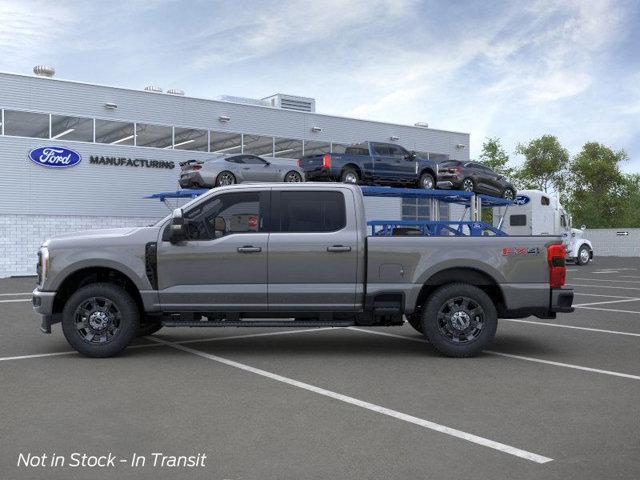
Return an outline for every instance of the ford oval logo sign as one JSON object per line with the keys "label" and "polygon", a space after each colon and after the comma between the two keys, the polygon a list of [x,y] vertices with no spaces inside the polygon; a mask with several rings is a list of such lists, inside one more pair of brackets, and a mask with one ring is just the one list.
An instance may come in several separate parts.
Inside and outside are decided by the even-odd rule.
{"label": "ford oval logo sign", "polygon": [[72,167],[80,163],[82,159],[81,155],[73,150],[63,147],[55,147],[49,146],[47,147],[41,147],[31,150],[28,155],[30,160],[36,164],[47,167],[60,168]]}
{"label": "ford oval logo sign", "polygon": [[515,200],[514,203],[516,205],[526,205],[528,202],[529,204],[530,199],[528,196],[524,195],[517,195]]}

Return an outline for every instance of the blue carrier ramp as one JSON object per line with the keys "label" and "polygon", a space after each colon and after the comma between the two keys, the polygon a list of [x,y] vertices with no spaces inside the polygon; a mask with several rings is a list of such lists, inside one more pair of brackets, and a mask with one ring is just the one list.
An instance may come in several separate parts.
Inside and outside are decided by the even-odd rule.
{"label": "blue carrier ramp", "polygon": [[[506,234],[500,229],[481,221],[454,221],[448,220],[414,221],[394,219],[390,220],[374,220],[367,222],[373,236],[406,236],[410,235],[433,236],[478,236],[487,235],[505,236]],[[509,206],[514,202],[504,199],[465,191],[447,190],[435,190],[366,186],[362,186],[361,189],[364,196],[407,198],[424,198],[471,207],[473,201],[479,198],[483,207]],[[211,189],[182,189],[171,192],[162,192],[149,195],[143,198],[157,199],[165,203],[168,207],[173,208],[167,203],[167,199],[192,199],[209,191]]]}

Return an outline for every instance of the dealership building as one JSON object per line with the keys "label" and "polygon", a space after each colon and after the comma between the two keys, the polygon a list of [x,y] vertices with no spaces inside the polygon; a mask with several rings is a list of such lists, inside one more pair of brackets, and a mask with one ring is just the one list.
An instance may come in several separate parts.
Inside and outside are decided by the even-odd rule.
{"label": "dealership building", "polygon": [[[181,162],[191,159],[207,159],[218,153],[247,153],[293,160],[307,154],[344,151],[346,145],[363,141],[392,142],[440,160],[447,158],[465,160],[469,159],[469,134],[434,129],[420,123],[414,126],[385,123],[316,113],[314,99],[280,94],[262,99],[223,97],[214,100],[190,97],[179,90],[163,91],[155,86],[137,90],[54,79],[50,67],[36,67],[34,76],[0,73],[0,188],[3,194],[0,209],[0,277],[35,274],[36,251],[45,239],[56,234],[88,229],[146,225],[168,214],[167,206],[156,200],[144,199],[149,194],[177,189]],[[428,204],[413,199],[367,198],[367,216],[372,218],[430,219],[431,213]],[[37,149],[41,152],[65,149],[78,153],[71,166],[53,168],[32,161],[29,154]],[[449,212],[444,206],[439,217],[446,218]]]}

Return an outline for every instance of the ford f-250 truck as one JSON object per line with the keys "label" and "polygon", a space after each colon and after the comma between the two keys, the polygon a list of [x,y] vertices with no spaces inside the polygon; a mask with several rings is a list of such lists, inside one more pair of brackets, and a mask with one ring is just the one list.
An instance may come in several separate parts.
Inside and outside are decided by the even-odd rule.
{"label": "ford f-250 truck", "polygon": [[346,183],[387,185],[415,187],[425,189],[432,189],[436,188],[438,168],[437,162],[408,151],[399,145],[389,143],[369,142],[348,146],[344,154],[330,153],[306,156],[298,161],[298,165],[304,170],[306,181],[341,181]]}
{"label": "ford f-250 truck", "polygon": [[60,235],[47,240],[39,251],[38,284],[32,295],[35,311],[43,315],[42,330],[49,334],[53,323],[61,322],[65,337],[76,350],[91,357],[113,356],[122,350],[137,336],[152,333],[163,326],[178,327],[386,326],[401,325],[405,317],[442,354],[457,357],[474,356],[493,340],[499,317],[525,317],[555,318],[556,312],[572,312],[573,291],[563,287],[565,278],[564,250],[560,238],[523,236],[464,237],[368,236],[362,192],[358,186],[340,183],[278,184],[248,184],[217,188],[198,197],[153,226],[90,231]]}

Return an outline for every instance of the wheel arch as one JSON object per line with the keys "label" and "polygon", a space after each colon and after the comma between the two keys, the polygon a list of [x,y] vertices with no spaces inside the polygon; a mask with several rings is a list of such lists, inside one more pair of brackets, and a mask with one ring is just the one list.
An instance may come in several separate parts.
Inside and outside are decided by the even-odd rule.
{"label": "wheel arch", "polygon": [[493,276],[486,272],[472,267],[456,267],[444,268],[434,273],[424,281],[416,299],[414,312],[418,313],[430,295],[440,287],[452,283],[465,283],[473,285],[487,293],[494,303],[499,313],[506,309],[503,293],[498,282]]}
{"label": "wheel arch", "polygon": [[356,164],[351,162],[344,165],[341,170],[341,175],[347,168],[351,168],[355,170],[357,173],[360,180],[364,179],[363,178],[362,169]]}
{"label": "wheel arch", "polygon": [[53,314],[61,313],[66,302],[72,294],[80,288],[93,283],[110,283],[119,286],[132,296],[138,307],[141,313],[144,312],[144,304],[139,289],[131,278],[120,270],[116,268],[108,266],[92,266],[88,267],[82,267],[72,271],[67,274],[57,288],[53,303]]}

